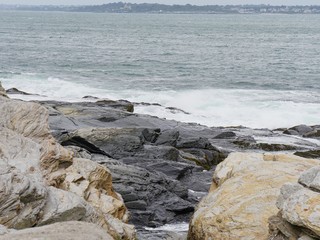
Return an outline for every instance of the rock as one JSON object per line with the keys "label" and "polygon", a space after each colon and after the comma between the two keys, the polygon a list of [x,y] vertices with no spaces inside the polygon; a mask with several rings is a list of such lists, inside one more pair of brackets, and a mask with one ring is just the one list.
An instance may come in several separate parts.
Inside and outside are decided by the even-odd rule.
{"label": "rock", "polygon": [[298,239],[300,234],[299,230],[287,222],[283,220],[279,214],[276,216],[271,216],[269,219],[269,236],[268,240],[276,239],[278,240],[297,239]]}
{"label": "rock", "polygon": [[[69,143],[66,141],[73,141],[74,145],[78,139],[84,139],[92,145],[104,153],[114,158],[118,158],[130,156],[134,155],[134,153],[143,148],[144,139],[143,138],[141,129],[118,129],[104,128],[106,129],[98,128],[93,128],[91,129],[88,128],[84,129],[80,129],[73,133],[68,136],[68,139],[62,142],[63,145],[67,145]],[[82,145],[77,146],[83,147],[89,151],[91,150]],[[93,153],[99,153],[98,151],[92,152]]]}
{"label": "rock", "polygon": [[113,190],[111,174],[107,168],[89,160],[74,158],[74,154],[57,143],[51,134],[48,125],[48,111],[38,104],[0,98],[0,105],[0,184],[0,224],[10,228],[21,229],[63,221],[79,220],[94,223],[100,226],[114,238],[132,239],[136,236],[133,226],[127,225],[128,215],[121,196]]}
{"label": "rock", "polygon": [[95,100],[100,99],[98,97],[87,95],[88,96],[84,96],[83,99],[94,99]]}
{"label": "rock", "polygon": [[[282,218],[293,225],[297,226],[302,227],[304,232],[310,236],[319,238],[320,234],[320,224],[319,220],[320,212],[320,207],[319,203],[320,199],[320,194],[309,189],[301,187],[300,189],[293,193],[289,196],[279,196],[284,199],[282,200],[282,204],[277,204],[280,209]],[[286,191],[286,188],[292,187],[288,185],[284,185],[281,192]],[[309,230],[306,233],[305,229]]]}
{"label": "rock", "polygon": [[[298,135],[304,135],[314,130],[313,129],[313,128],[309,126],[303,125],[299,125],[294,127],[293,127],[284,132],[286,134],[294,133],[298,133]],[[292,132],[293,131],[295,132]]]}
{"label": "rock", "polygon": [[299,133],[299,132],[295,130],[291,129],[288,129],[286,130],[282,133],[289,135],[297,135],[298,137]]}
{"label": "rock", "polygon": [[[126,206],[129,208],[132,215],[131,222],[139,226],[159,226],[171,221],[178,215],[184,215],[185,221],[193,210],[193,204],[187,200],[188,194],[188,190],[177,181],[169,178],[165,175],[158,172],[151,172],[145,169],[135,166],[129,166],[115,160],[109,159],[104,156],[93,155],[93,160],[105,165],[111,170],[115,189],[123,196]],[[174,208],[178,209],[176,212]]]}
{"label": "rock", "polygon": [[319,164],[316,160],[305,159],[291,155],[280,155],[252,153],[231,153],[228,158],[217,166],[214,175],[214,181],[212,185],[208,196],[201,201],[190,223],[188,239],[210,239],[213,235],[215,239],[266,239],[268,236],[268,219],[277,213],[276,203],[281,187],[284,183],[296,181],[301,172]]}
{"label": "rock", "polygon": [[7,98],[6,92],[4,88],[2,86],[0,81],[0,97],[6,97]]}
{"label": "rock", "polygon": [[314,130],[303,135],[303,137],[312,138],[320,138],[320,129],[315,129],[317,130]]}
{"label": "rock", "polygon": [[256,140],[251,136],[242,136],[238,137],[235,141],[232,142],[242,148],[248,148],[252,145],[256,144]]}
{"label": "rock", "polygon": [[28,95],[36,95],[38,94],[33,94],[18,90],[17,88],[9,88],[11,89],[7,89],[6,92],[8,94],[13,94]]}
{"label": "rock", "polygon": [[167,131],[162,131],[160,135],[158,137],[155,142],[156,145],[164,145],[169,146],[176,147],[177,143],[178,140],[180,135],[179,131],[173,130],[165,130]]}
{"label": "rock", "polygon": [[71,222],[57,223],[50,225],[40,227],[32,228],[16,231],[11,231],[7,233],[2,235],[0,233],[0,240],[22,240],[20,239],[27,240],[41,239],[52,240],[70,240],[74,239],[81,240],[85,240],[89,239],[96,240],[110,240],[114,239],[101,228],[94,224],[81,222],[69,221]]}
{"label": "rock", "polygon": [[236,134],[233,132],[224,132],[222,133],[221,133],[214,137],[216,139],[221,139],[232,138],[236,137]]}
{"label": "rock", "polygon": [[298,156],[306,158],[310,158],[314,159],[316,158],[320,158],[320,150],[310,150],[308,151],[303,151],[295,152],[294,154]]}
{"label": "rock", "polygon": [[164,109],[170,110],[170,112],[174,114],[181,113],[188,115],[189,115],[191,114],[181,109],[173,107],[167,107]]}
{"label": "rock", "polygon": [[244,136],[246,137],[238,137],[233,143],[239,146],[240,148],[245,149],[257,149],[270,152],[279,151],[285,151],[296,150],[299,149],[295,146],[283,144],[279,144],[273,143],[274,144],[268,143],[257,143],[255,139],[252,137]]}
{"label": "rock", "polygon": [[75,194],[70,194],[69,192],[65,191],[52,187],[48,188],[48,196],[46,200],[46,204],[42,210],[43,211],[43,215],[37,225],[40,226],[46,225],[59,222],[74,221],[78,221],[85,220],[87,212],[87,204],[82,198]]}
{"label": "rock", "polygon": [[114,100],[109,100],[103,99],[105,100],[99,100],[95,103],[99,106],[106,106],[123,110],[129,112],[133,113],[134,111],[134,106],[131,102],[124,100],[112,101]]}
{"label": "rock", "polygon": [[[299,183],[309,188],[320,192],[320,167],[314,167],[310,169],[301,174],[300,178],[299,179]],[[288,195],[287,197],[289,197]]]}
{"label": "rock", "polygon": [[[274,151],[289,151],[317,149],[316,143],[305,139],[284,135],[280,132],[275,132],[265,129],[250,129],[242,127],[218,128],[210,128],[197,124],[188,124],[140,114],[134,114],[127,111],[123,105],[107,100],[100,104],[94,103],[79,103],[41,102],[45,107],[49,109],[51,130],[55,137],[74,152],[77,158],[89,158],[102,163],[109,168],[112,173],[115,190],[121,193],[125,202],[129,204],[132,216],[132,222],[142,226],[159,226],[168,222],[187,221],[193,207],[208,190],[210,186],[212,173],[216,165],[222,161],[232,151],[246,151],[251,148],[260,153],[265,150]],[[178,212],[173,212],[175,205]],[[173,198],[172,202],[164,201]],[[131,209],[132,206],[141,209]],[[82,134],[83,129],[86,133]]]}
{"label": "rock", "polygon": [[[4,225],[9,228],[21,229],[31,227],[37,224],[39,218],[41,218],[42,210],[45,206],[48,192],[47,188],[42,183],[38,183],[31,178],[22,173],[17,169],[5,163],[4,159],[2,157],[0,160],[0,203],[1,201],[0,210],[0,224]],[[0,146],[0,154],[3,148]]]}

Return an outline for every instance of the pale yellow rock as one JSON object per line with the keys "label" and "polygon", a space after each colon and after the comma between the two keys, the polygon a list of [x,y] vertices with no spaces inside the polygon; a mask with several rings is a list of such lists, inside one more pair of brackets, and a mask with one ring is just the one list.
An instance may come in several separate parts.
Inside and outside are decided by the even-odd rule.
{"label": "pale yellow rock", "polygon": [[98,164],[90,160],[85,159],[75,158],[72,165],[66,169],[66,178],[62,185],[62,188],[68,191],[75,193],[83,198],[87,201],[93,206],[101,211],[105,214],[110,214],[113,216],[126,222],[128,221],[128,217],[127,210],[120,195],[115,192],[112,187],[112,177],[110,171],[104,166]]}
{"label": "pale yellow rock", "polygon": [[6,97],[7,99],[7,95],[5,90],[2,86],[1,81],[0,83],[0,97]]}
{"label": "pale yellow rock", "polygon": [[50,225],[16,231],[9,231],[9,233],[0,236],[0,240],[76,240],[113,240],[113,238],[102,229],[95,225],[90,223],[78,222],[73,221],[71,222],[57,223]]}
{"label": "pale yellow rock", "polygon": [[218,165],[213,178],[214,182],[212,185],[208,196],[203,199],[199,205],[190,223],[188,239],[197,240],[213,240],[244,239],[248,240],[261,239],[267,239],[268,235],[268,218],[277,214],[278,210],[276,206],[276,202],[280,193],[280,189],[283,184],[296,182],[302,172],[314,166],[319,165],[319,161],[306,159],[291,155],[265,155],[257,153],[232,153],[226,160]]}
{"label": "pale yellow rock", "polygon": [[[103,228],[105,234],[109,233],[114,239],[135,239],[135,230],[133,226],[126,224],[128,220],[128,213],[121,196],[113,190],[111,173],[107,168],[89,160],[73,158],[73,152],[59,145],[50,133],[48,122],[48,110],[36,103],[26,102],[0,97],[0,204],[0,224],[10,228],[20,229],[57,222],[78,220],[93,223]],[[4,235],[6,240],[12,238]],[[54,239],[51,235],[49,239]]]}

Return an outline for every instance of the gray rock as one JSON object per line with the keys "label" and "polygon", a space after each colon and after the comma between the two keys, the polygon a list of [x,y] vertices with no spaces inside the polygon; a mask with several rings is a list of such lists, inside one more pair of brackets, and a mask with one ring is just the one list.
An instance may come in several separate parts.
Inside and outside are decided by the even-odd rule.
{"label": "gray rock", "polygon": [[218,139],[235,138],[236,136],[237,135],[233,132],[224,132],[220,134],[219,134],[213,138]]}
{"label": "gray rock", "polygon": [[51,187],[50,187],[48,191],[48,195],[45,207],[43,209],[43,215],[41,219],[37,225],[40,226],[46,225],[59,222],[72,221],[80,221],[86,219],[88,205],[82,198],[72,193]]}
{"label": "gray rock", "polygon": [[180,135],[179,131],[173,130],[166,130],[162,132],[161,133],[157,139],[155,143],[157,145],[164,145],[176,147],[177,143],[178,140]]}
{"label": "gray rock", "polygon": [[317,130],[314,130],[303,135],[303,137],[312,138],[320,138],[320,130],[319,129],[315,129]]}
{"label": "gray rock", "polygon": [[305,125],[297,125],[299,126],[295,126],[289,129],[290,130],[292,130],[296,132],[300,135],[303,135],[308,133],[309,132],[313,131],[313,128],[309,126]]}
{"label": "gray rock", "polygon": [[277,198],[276,206],[280,209],[282,209],[284,205],[286,200],[291,196],[298,191],[302,190],[304,188],[301,185],[297,184],[293,184],[287,183],[289,184],[284,184],[280,190],[280,194],[278,200]]}
{"label": "gray rock", "polygon": [[9,88],[11,89],[7,89],[6,92],[8,94],[13,94],[28,95],[36,95],[38,94],[33,94],[21,91],[16,88]]}
{"label": "gray rock", "polygon": [[10,228],[21,229],[31,227],[35,225],[42,214],[42,210],[46,202],[47,190],[45,186],[34,179],[7,165],[0,161],[0,203],[1,201],[0,210],[0,223]]}
{"label": "gray rock", "polygon": [[192,213],[194,208],[194,203],[188,202],[188,190],[177,181],[169,178],[165,175],[155,171],[151,171],[135,166],[126,165],[118,161],[110,159],[100,155],[93,155],[92,159],[107,166],[111,170],[113,177],[113,181],[115,190],[122,194],[126,205],[129,209],[131,213],[131,222],[137,225],[144,226],[159,226],[173,220],[178,215],[183,215],[185,220],[187,220],[190,213]]}
{"label": "gray rock", "polygon": [[316,150],[303,151],[299,151],[294,153],[295,155],[306,158],[310,158],[314,159],[318,158],[319,160],[320,156],[320,150],[314,149]]}
{"label": "gray rock", "polygon": [[316,167],[314,167],[302,173],[299,179],[299,183],[313,190],[318,191],[320,192],[320,166]]}

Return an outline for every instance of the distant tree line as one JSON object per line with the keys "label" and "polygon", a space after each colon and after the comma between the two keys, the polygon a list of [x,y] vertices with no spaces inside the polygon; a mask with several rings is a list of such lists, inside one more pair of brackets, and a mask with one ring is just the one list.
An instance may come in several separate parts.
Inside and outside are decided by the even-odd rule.
{"label": "distant tree line", "polygon": [[275,13],[298,14],[320,14],[320,6],[282,6],[260,5],[212,5],[200,6],[187,4],[185,5],[176,5],[154,4],[135,4],[120,2],[116,3],[112,3],[100,5],[84,6],[64,6],[44,5],[40,6],[24,5],[0,5],[0,10],[10,10],[33,11],[54,11],[77,12],[85,12],[108,13],[192,13],[231,14],[243,14],[266,13]]}

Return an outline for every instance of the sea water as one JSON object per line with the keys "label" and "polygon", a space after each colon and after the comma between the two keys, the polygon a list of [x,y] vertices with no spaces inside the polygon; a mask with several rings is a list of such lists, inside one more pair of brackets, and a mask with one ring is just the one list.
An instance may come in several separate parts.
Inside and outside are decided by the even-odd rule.
{"label": "sea water", "polygon": [[[135,102],[158,103],[162,105],[136,105],[135,112],[188,122],[194,122],[211,126],[231,126],[240,125],[257,128],[270,128],[287,127],[299,124],[320,124],[320,15],[246,15],[174,14],[113,14],[42,12],[9,12],[1,11],[0,16],[0,80],[5,88],[15,87],[26,92],[39,94],[42,96],[17,96],[26,100],[37,99],[51,99],[71,101],[81,101],[83,96],[88,95],[112,99],[125,99]],[[165,108],[174,106],[185,112]]]}

